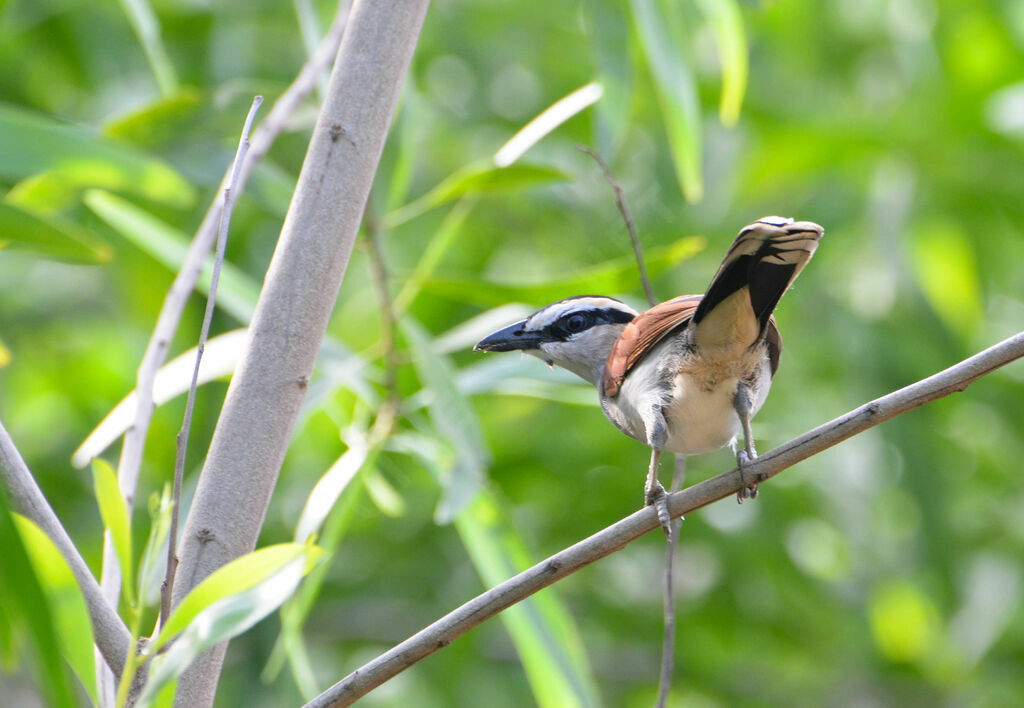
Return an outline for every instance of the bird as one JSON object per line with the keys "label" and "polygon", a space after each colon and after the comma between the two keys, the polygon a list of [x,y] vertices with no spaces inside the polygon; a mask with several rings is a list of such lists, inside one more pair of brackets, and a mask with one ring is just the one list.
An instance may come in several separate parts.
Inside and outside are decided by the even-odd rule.
{"label": "bird", "polygon": [[[732,445],[742,477],[744,467],[757,456],[750,422],[763,405],[780,362],[782,339],[773,314],[780,299],[812,257],[825,230],[816,223],[768,215],[741,229],[703,295],[680,295],[640,313],[619,299],[597,295],[572,296],[547,305],[528,317],[484,337],[473,349],[485,352],[521,351],[578,375],[596,388],[604,415],[618,430],[652,448],[644,494],[645,505],[655,505],[662,525],[668,533],[666,494],[656,475],[662,452],[697,455]],[[737,499],[757,497],[757,480],[743,480]],[[736,450],[736,440],[742,432],[745,446]]]}

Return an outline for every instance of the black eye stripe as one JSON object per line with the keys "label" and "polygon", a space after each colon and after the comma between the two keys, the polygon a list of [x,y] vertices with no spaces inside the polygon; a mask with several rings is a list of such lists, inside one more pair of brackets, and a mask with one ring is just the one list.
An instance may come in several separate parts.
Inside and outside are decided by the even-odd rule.
{"label": "black eye stripe", "polygon": [[[567,313],[543,329],[543,333],[555,339],[566,340],[573,335],[601,324],[628,323],[634,318],[633,314],[619,309],[607,308],[595,308],[586,310],[579,310]],[[569,328],[569,319],[583,317],[585,321],[583,327]]]}

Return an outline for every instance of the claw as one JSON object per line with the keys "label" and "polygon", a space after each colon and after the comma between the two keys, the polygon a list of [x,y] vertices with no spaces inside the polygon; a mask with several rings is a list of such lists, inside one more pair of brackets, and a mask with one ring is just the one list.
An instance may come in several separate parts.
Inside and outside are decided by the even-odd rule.
{"label": "claw", "polygon": [[671,537],[671,520],[667,505],[667,493],[661,482],[656,482],[652,488],[645,489],[645,506],[654,506],[660,524],[667,537]]}
{"label": "claw", "polygon": [[737,502],[741,505],[744,499],[755,499],[758,495],[758,483],[755,481],[749,484],[745,481],[744,476],[743,468],[757,457],[755,452],[752,456],[746,449],[737,450],[737,463],[740,474],[742,486],[737,495]]}

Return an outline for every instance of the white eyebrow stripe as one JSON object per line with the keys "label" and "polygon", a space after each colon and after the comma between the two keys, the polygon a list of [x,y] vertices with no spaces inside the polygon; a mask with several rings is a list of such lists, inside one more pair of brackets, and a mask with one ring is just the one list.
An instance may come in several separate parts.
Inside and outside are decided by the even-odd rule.
{"label": "white eyebrow stripe", "polygon": [[578,311],[610,309],[636,314],[633,310],[623,303],[606,297],[589,296],[574,298],[554,303],[537,312],[526,321],[525,330],[536,331],[543,329],[569,313]]}

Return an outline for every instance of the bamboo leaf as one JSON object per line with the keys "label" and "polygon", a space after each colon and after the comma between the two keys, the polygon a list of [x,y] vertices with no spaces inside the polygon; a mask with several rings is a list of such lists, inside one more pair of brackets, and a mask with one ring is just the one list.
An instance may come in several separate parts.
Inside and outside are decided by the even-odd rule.
{"label": "bamboo leaf", "polygon": [[139,566],[138,579],[138,596],[143,606],[154,606],[159,604],[161,587],[166,574],[167,547],[171,517],[173,507],[170,484],[166,483],[160,495],[152,494],[149,500],[150,532]]}
{"label": "bamboo leaf", "polygon": [[[186,234],[124,199],[102,190],[88,190],[82,198],[87,206],[124,237],[176,273],[184,260],[190,239]],[[258,284],[241,270],[226,261],[222,267],[217,293],[217,305],[243,323],[250,322],[259,291]],[[212,256],[205,263],[196,287],[207,294],[212,273]]]}
{"label": "bamboo leaf", "polygon": [[55,625],[60,628],[57,638],[62,653],[95,704],[97,699],[92,629],[84,597],[67,563],[51,539],[32,521],[19,515],[14,515],[13,519],[43,590],[47,602],[53,613]]}
{"label": "bamboo leaf", "polygon": [[[312,544],[286,543],[272,546],[243,555],[215,571],[192,590],[179,604],[171,614],[156,640],[151,645],[150,653],[154,654],[169,641],[192,625],[201,614],[221,602],[239,594],[267,584],[268,579],[276,578],[278,573],[300,560],[299,572],[295,580],[296,584],[323,555],[323,550]],[[224,606],[225,614],[232,615],[243,603]],[[205,616],[207,622],[220,622],[219,611]]]}
{"label": "bamboo leaf", "polygon": [[6,201],[0,201],[0,249],[5,249],[28,252],[49,259],[91,265],[107,262],[112,258],[112,249],[100,239],[77,225],[57,218],[37,213]]}
{"label": "bamboo leaf", "polygon": [[[478,280],[432,279],[422,284],[425,291],[461,301],[496,307],[511,302],[526,302],[538,306],[579,292],[623,293],[631,291],[637,286],[636,263],[632,256],[625,256],[595,266],[578,270],[561,277],[538,282],[514,281],[482,283]],[[667,246],[650,249],[647,254],[647,265],[650,276],[655,277],[703,249],[705,242],[704,237],[687,237]]]}
{"label": "bamboo leaf", "polygon": [[733,126],[738,120],[746,88],[748,75],[748,59],[745,33],[740,9],[736,0],[698,0],[697,4],[705,15],[718,48],[722,70],[722,86],[719,109],[720,122],[727,126]]}
{"label": "bamboo leaf", "polygon": [[684,196],[689,203],[697,203],[703,198],[703,186],[701,174],[701,132],[699,99],[694,78],[687,61],[678,49],[680,42],[672,36],[673,19],[656,0],[630,0],[633,19],[654,84],[677,177]]}
{"label": "bamboo leaf", "polygon": [[88,129],[58,122],[30,112],[8,106],[0,106],[0,176],[11,181],[54,170],[66,183],[82,187],[92,186],[134,194],[161,203],[183,208],[194,203],[195,193],[190,183],[169,165],[142,152],[107,139]]}
{"label": "bamboo leaf", "polygon": [[[32,564],[27,546],[16,528],[4,494],[0,494],[0,556],[3,572],[0,572],[0,602],[3,606],[4,621],[0,623],[6,629],[16,629],[27,641],[35,659],[33,663],[44,698],[50,705],[58,708],[75,706],[70,677],[62,660],[59,636],[61,629],[55,621],[56,609],[52,605]],[[4,641],[12,643],[4,649],[13,650],[16,645],[13,635]]]}
{"label": "bamboo leaf", "polygon": [[178,637],[167,651],[153,659],[147,683],[137,705],[144,708],[160,701],[197,656],[211,647],[244,632],[279,607],[294,593],[302,579],[323,556],[322,549],[308,544],[281,544],[256,551],[241,557],[217,570],[192,590],[171,615],[151,650],[153,654],[174,637]]}
{"label": "bamboo leaf", "polygon": [[379,226],[382,230],[392,229],[443,204],[467,195],[517,191],[557,181],[566,181],[570,178],[564,172],[546,166],[518,163],[505,167],[496,167],[489,162],[468,165],[456,171],[422,196],[387,214],[381,220]]}
{"label": "bamboo leaf", "polygon": [[413,363],[427,396],[427,407],[432,423],[440,435],[450,443],[455,452],[453,459],[443,467],[438,481],[442,489],[442,498],[434,515],[438,523],[448,523],[473,499],[482,486],[490,458],[484,443],[482,430],[467,398],[460,393],[455,382],[455,370],[448,358],[436,352],[429,337],[419,324],[407,317],[401,320],[401,327],[409,341],[414,354]]}
{"label": "bamboo leaf", "polygon": [[135,592],[133,573],[130,524],[128,511],[120,489],[115,471],[109,463],[99,457],[91,461],[94,477],[94,488],[105,530],[109,533],[122,574],[122,587],[130,604],[134,604]]}

